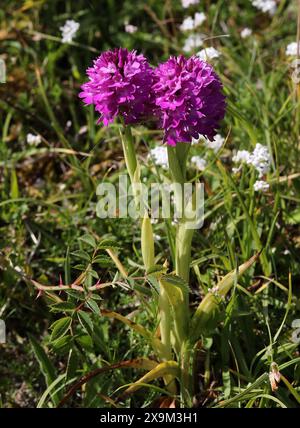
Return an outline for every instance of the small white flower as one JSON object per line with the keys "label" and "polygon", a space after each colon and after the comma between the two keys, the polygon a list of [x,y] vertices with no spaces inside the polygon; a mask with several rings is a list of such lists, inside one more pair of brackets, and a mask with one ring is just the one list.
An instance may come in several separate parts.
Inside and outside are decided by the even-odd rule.
{"label": "small white flower", "polygon": [[251,29],[246,27],[247,28],[244,28],[241,32],[241,36],[243,39],[247,38],[252,35],[252,31]]}
{"label": "small white flower", "polygon": [[192,17],[188,17],[184,19],[184,20],[180,26],[180,30],[183,31],[189,31],[194,29],[194,21]]}
{"label": "small white flower", "polygon": [[289,255],[290,254],[290,250],[286,249],[285,249],[283,253],[285,255]]}
{"label": "small white flower", "polygon": [[276,11],[277,5],[275,0],[252,0],[252,5],[258,9],[265,13],[269,13],[270,15],[274,15]]}
{"label": "small white flower", "polygon": [[203,23],[206,19],[206,15],[202,12],[196,12],[194,16],[194,24],[195,28],[196,28],[202,25]]}
{"label": "small white flower", "polygon": [[298,46],[297,42],[293,42],[289,44],[286,49],[286,55],[289,56],[297,56]]}
{"label": "small white flower", "polygon": [[241,167],[235,168],[237,167],[233,167],[232,170],[233,174],[237,174],[241,169]]}
{"label": "small white flower", "polygon": [[202,46],[203,44],[203,40],[201,36],[202,35],[195,34],[191,34],[185,41],[185,43],[183,47],[183,51],[186,53],[188,53]]}
{"label": "small white flower", "polygon": [[236,154],[232,159],[234,163],[241,163],[246,162],[244,163],[249,163],[250,157],[251,157],[251,153],[249,151],[245,150],[239,150]]}
{"label": "small white flower", "polygon": [[258,79],[255,85],[256,89],[261,90],[262,90],[264,86],[262,80],[260,79]]}
{"label": "small white flower", "polygon": [[125,27],[125,32],[132,34],[136,32],[138,29],[139,28],[135,26],[130,24],[126,24]]}
{"label": "small white flower", "polygon": [[234,163],[246,163],[253,166],[259,174],[259,178],[268,173],[270,169],[271,163],[271,156],[267,147],[262,145],[258,143],[255,147],[253,154],[246,150],[239,150],[236,154],[232,159]]}
{"label": "small white flower", "polygon": [[214,140],[212,141],[205,139],[205,146],[210,149],[211,149],[216,153],[218,152],[224,143],[225,139],[219,134],[217,134],[214,138]]}
{"label": "small white flower", "polygon": [[202,25],[202,24],[206,19],[206,17],[204,13],[202,12],[196,12],[194,16],[194,18],[190,17],[185,18],[183,22],[180,26],[180,30],[183,31],[189,31],[194,30],[198,27]]}
{"label": "small white flower", "polygon": [[74,37],[80,26],[81,25],[77,22],[73,20],[67,20],[65,23],[60,29],[62,33],[62,42],[65,43],[71,43]]}
{"label": "small white flower", "polygon": [[214,295],[217,296],[218,296],[219,288],[219,286],[217,285],[211,288],[208,288],[208,292],[209,292]]}
{"label": "small white flower", "polygon": [[203,49],[197,53],[197,57],[198,55],[202,61],[203,60],[206,61],[211,59],[218,58],[221,54],[219,51],[212,47],[208,47],[208,48]]}
{"label": "small white flower", "polygon": [[150,150],[150,152],[149,156],[153,158],[155,164],[164,168],[168,168],[168,155],[166,146],[158,146],[153,149]]}
{"label": "small white flower", "polygon": [[192,138],[191,145],[197,145],[199,143],[200,139],[198,138],[199,139]]}
{"label": "small white flower", "polygon": [[181,1],[183,8],[187,8],[192,5],[196,5],[199,4],[199,0],[181,0]]}
{"label": "small white flower", "polygon": [[199,156],[194,156],[191,158],[191,162],[195,164],[196,168],[201,171],[205,170],[205,169],[207,165],[207,161]]}
{"label": "small white flower", "polygon": [[269,184],[264,181],[259,180],[254,183],[254,189],[256,192],[260,191],[264,192],[268,190],[270,186],[269,185]]}
{"label": "small white flower", "polygon": [[41,137],[40,135],[36,135],[29,133],[28,133],[26,137],[26,140],[28,144],[33,145],[37,145],[41,143]]}
{"label": "small white flower", "polygon": [[253,152],[249,161],[254,167],[258,172],[260,178],[269,172],[271,163],[271,156],[267,147],[262,145],[258,143],[255,148]]}

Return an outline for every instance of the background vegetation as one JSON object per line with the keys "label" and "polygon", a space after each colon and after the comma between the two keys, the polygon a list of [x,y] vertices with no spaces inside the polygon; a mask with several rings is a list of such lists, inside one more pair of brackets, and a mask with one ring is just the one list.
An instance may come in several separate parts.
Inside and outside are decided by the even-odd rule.
{"label": "background vegetation", "polygon": [[[92,109],[84,108],[78,94],[86,69],[101,51],[114,47],[122,46],[145,53],[153,65],[181,52],[187,35],[178,28],[185,17],[197,11],[205,12],[207,18],[198,31],[205,36],[204,47],[214,46],[221,54],[214,64],[224,84],[229,108],[221,133],[227,140],[217,155],[200,144],[192,147],[192,155],[207,156],[208,166],[201,176],[206,188],[205,224],[194,236],[191,284],[191,303],[194,307],[222,276],[251,257],[263,245],[264,262],[257,262],[236,285],[230,299],[223,302],[223,318],[199,343],[195,406],[300,407],[300,368],[299,345],[292,340],[292,322],[300,317],[300,253],[299,92],[291,77],[291,60],[285,53],[287,44],[297,39],[297,1],[279,1],[276,14],[272,17],[255,9],[249,1],[202,0],[199,5],[184,10],[179,0],[119,1],[115,0],[65,1],[28,0],[24,1],[3,0],[0,15],[0,52],[7,65],[7,82],[0,87],[0,316],[7,324],[7,343],[0,346],[0,405],[6,407],[55,406],[65,397],[65,405],[75,407],[160,405],[163,385],[158,382],[118,402],[118,388],[138,378],[141,372],[135,368],[119,369],[118,363],[150,355],[149,344],[124,324],[107,316],[106,311],[115,311],[155,332],[157,320],[157,306],[142,266],[138,225],[130,219],[101,220],[96,217],[96,186],[105,179],[114,183],[125,168],[117,126],[106,128],[96,124],[97,118]],[[232,158],[234,151],[244,149],[251,151],[258,142],[267,146],[272,154],[272,168],[268,176],[269,190],[264,193],[254,191],[255,172],[245,166],[237,176],[232,174]],[[149,147],[160,145],[161,134],[140,128],[135,131],[136,149],[143,165],[142,174],[149,183],[168,173],[148,160]],[[83,271],[89,284],[112,282],[116,284],[88,296],[75,290],[54,294],[51,290],[38,295],[36,283],[52,286],[74,282]],[[172,240],[163,221],[155,224],[157,262],[162,264],[167,260],[172,271]],[[81,23],[72,44],[62,43],[60,29],[68,18]],[[275,360],[283,376],[277,391],[272,391],[266,374]],[[66,396],[68,390],[82,375],[115,364],[115,369],[93,376]],[[28,144],[26,136],[30,133],[41,136],[41,144]],[[138,29],[133,35],[124,31],[124,22],[136,25]],[[252,28],[253,34],[245,39],[240,36],[244,27]],[[43,394],[55,379],[60,379],[55,388]],[[123,267],[111,258],[112,250]],[[130,274],[126,280],[122,274],[122,268]],[[192,164],[190,178],[196,173]]]}

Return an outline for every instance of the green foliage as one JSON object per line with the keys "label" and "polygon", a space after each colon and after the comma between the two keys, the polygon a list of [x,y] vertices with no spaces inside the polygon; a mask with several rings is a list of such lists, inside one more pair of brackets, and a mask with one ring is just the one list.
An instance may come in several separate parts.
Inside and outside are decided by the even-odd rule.
{"label": "green foliage", "polygon": [[[6,321],[8,341],[0,350],[0,404],[5,407],[52,407],[60,405],[75,407],[109,407],[114,405],[121,385],[131,385],[118,402],[119,406],[148,407],[163,395],[171,395],[162,379],[192,384],[194,405],[201,407],[299,407],[300,375],[299,345],[292,341],[292,322],[300,317],[300,294],[297,286],[300,276],[299,204],[300,200],[299,151],[300,108],[298,88],[291,80],[290,60],[285,54],[285,46],[296,39],[296,2],[281,1],[277,12],[273,18],[254,9],[249,2],[201,1],[199,6],[184,11],[180,1],[153,0],[146,2],[115,1],[41,1],[37,2],[8,0],[0,12],[0,54],[7,64],[7,84],[0,84],[0,317]],[[205,184],[205,225],[194,234],[189,286],[173,274],[175,238],[171,222],[167,220],[152,224],[155,244],[155,265],[144,271],[138,222],[130,219],[99,219],[96,215],[96,186],[103,181],[116,182],[125,169],[118,124],[106,128],[96,124],[97,115],[78,99],[79,86],[85,81],[85,70],[101,51],[118,45],[144,52],[153,65],[181,52],[186,36],[178,29],[182,19],[200,9],[208,18],[198,32],[205,34],[205,46],[215,46],[223,54],[214,64],[223,81],[228,103],[227,115],[220,133],[226,138],[223,147],[216,153],[201,144],[191,146],[190,156],[206,156],[206,171],[197,171],[190,163],[186,173],[189,181],[202,180]],[[158,362],[153,359],[165,352],[158,327],[160,282],[165,291],[172,311],[180,314],[190,334],[191,343],[184,343],[186,360]],[[272,155],[272,168],[267,178],[270,188],[266,193],[254,192],[255,171],[245,164],[237,175],[232,173],[232,156],[236,150],[251,150],[258,142],[268,147]],[[161,144],[161,133],[140,127],[133,130],[133,140],[140,165],[140,176],[146,183],[170,181],[170,173],[148,160],[149,149]],[[80,28],[72,44],[62,44],[59,28],[68,18],[80,22]],[[273,362],[277,362],[282,379],[273,392],[268,377]],[[260,257],[238,277],[236,270],[260,250]],[[42,135],[38,145],[27,144],[27,133]],[[252,27],[254,35],[244,40],[239,36],[244,27]],[[125,20],[139,28],[133,35],[124,31]],[[182,313],[181,302],[189,297],[190,313]],[[178,327],[176,338],[171,338],[179,355],[180,331]],[[196,375],[191,380],[187,363],[192,363]],[[36,300],[36,283],[44,287]],[[220,289],[228,279],[225,292],[220,296]],[[151,386],[141,389],[144,382],[151,382]]]}

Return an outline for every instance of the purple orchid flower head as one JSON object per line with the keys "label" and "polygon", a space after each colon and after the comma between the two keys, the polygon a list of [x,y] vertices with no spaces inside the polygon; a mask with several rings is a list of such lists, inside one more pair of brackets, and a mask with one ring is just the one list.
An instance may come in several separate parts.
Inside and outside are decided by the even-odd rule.
{"label": "purple orchid flower head", "polygon": [[99,121],[106,125],[114,121],[117,116],[121,116],[126,124],[132,124],[142,121],[153,113],[154,102],[151,88],[153,83],[153,71],[144,56],[133,51],[129,52],[126,48],[118,48],[102,53],[93,63],[92,67],[88,68],[87,74],[90,80],[82,85],[82,91],[79,95],[83,100],[86,105],[95,104],[95,109],[100,115]]}
{"label": "purple orchid flower head", "polygon": [[159,109],[161,113],[158,113],[160,124],[164,131],[164,141],[168,144],[174,146],[179,142],[191,142],[192,138],[198,138],[200,134],[211,140],[213,140],[221,121],[224,117],[226,108],[225,97],[222,92],[222,85],[218,76],[211,65],[195,56],[188,59],[182,56],[177,57],[172,57],[164,63],[159,65],[154,71],[155,77],[155,81],[153,85],[153,90],[155,95],[156,105]]}

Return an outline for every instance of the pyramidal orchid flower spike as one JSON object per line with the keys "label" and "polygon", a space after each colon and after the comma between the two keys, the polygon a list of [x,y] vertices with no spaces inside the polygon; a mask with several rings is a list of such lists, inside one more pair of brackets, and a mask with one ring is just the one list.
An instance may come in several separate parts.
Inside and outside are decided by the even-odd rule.
{"label": "pyramidal orchid flower spike", "polygon": [[151,89],[153,81],[153,71],[144,56],[133,51],[129,52],[126,48],[118,48],[113,50],[102,53],[94,62],[93,66],[86,71],[90,80],[82,85],[82,91],[79,95],[83,100],[86,105],[95,104],[95,110],[100,114],[99,123],[102,122],[105,126],[113,122],[117,116],[121,116],[125,124],[133,124],[146,119],[152,114],[153,106],[153,98]]}
{"label": "pyramidal orchid flower spike", "polygon": [[200,134],[212,140],[225,114],[225,97],[222,92],[222,85],[220,79],[214,71],[212,66],[204,61],[195,56],[188,59],[182,56],[176,57],[172,57],[164,63],[159,65],[154,72],[155,76],[155,82],[153,86],[153,91],[155,92],[156,104],[160,111],[160,124],[165,133],[164,139],[169,145],[174,146],[179,142],[185,142],[190,143],[194,137],[196,140]]}
{"label": "pyramidal orchid flower spike", "polygon": [[[212,141],[225,114],[225,97],[222,91],[222,83],[210,64],[194,56],[188,59],[182,56],[173,57],[153,70],[144,56],[122,48],[105,52],[96,59],[92,67],[87,70],[89,80],[82,85],[82,91],[79,95],[86,105],[93,105],[100,116],[98,122],[108,125],[118,118],[120,122],[120,134],[127,169],[132,185],[141,184],[139,163],[136,154],[134,140],[131,130],[131,125],[149,121],[164,131],[164,140],[167,144],[168,163],[173,181],[180,184],[174,198],[177,209],[182,205],[180,191],[187,180],[186,162],[189,149],[193,138],[198,139],[200,134]],[[180,393],[183,404],[191,405],[192,389],[190,373],[193,365],[192,349],[194,345],[189,332],[192,320],[190,313],[188,288],[193,230],[187,227],[188,220],[183,215],[176,226],[175,251],[174,264],[176,276],[160,274],[157,278],[160,285],[158,302],[160,322],[160,338],[153,341],[153,349],[161,363],[160,367],[176,366],[181,375],[167,372],[162,375],[170,395],[178,395],[178,388],[174,377],[180,378]],[[146,210],[141,217],[141,251],[146,273],[153,271],[155,260],[154,238],[151,221]],[[194,325],[206,308],[199,308]],[[200,337],[200,332],[194,332],[195,336]],[[226,284],[231,286],[231,277]],[[174,247],[174,241],[169,243]]]}

